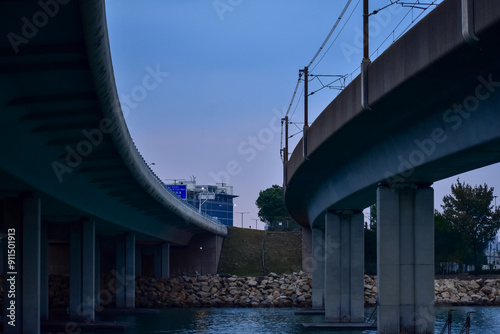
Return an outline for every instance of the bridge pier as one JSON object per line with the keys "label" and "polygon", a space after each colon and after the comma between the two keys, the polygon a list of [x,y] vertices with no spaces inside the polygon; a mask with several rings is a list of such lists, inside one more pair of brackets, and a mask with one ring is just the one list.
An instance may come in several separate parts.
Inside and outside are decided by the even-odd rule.
{"label": "bridge pier", "polygon": [[154,246],[154,274],[155,278],[168,278],[170,274],[170,245],[167,243],[162,243]]}
{"label": "bridge pier", "polygon": [[88,220],[81,221],[72,223],[70,229],[70,298],[69,315],[72,320],[83,321],[93,321],[95,317],[95,225],[94,221]]}
{"label": "bridge pier", "polygon": [[312,229],[308,226],[304,226],[302,229],[302,270],[311,274],[313,270],[312,265]]}
{"label": "bridge pier", "polygon": [[95,303],[96,307],[98,307],[97,311],[99,311],[101,307],[101,238],[97,235],[95,235],[95,290]]}
{"label": "bridge pier", "polygon": [[40,255],[41,259],[40,276],[40,319],[44,321],[49,320],[49,266],[48,262],[49,258],[48,253],[49,244],[48,233],[48,222],[42,222],[41,227],[41,238]]}
{"label": "bridge pier", "polygon": [[325,295],[325,228],[313,227],[312,230],[312,250],[311,254],[312,262],[312,309],[324,309],[325,307],[324,301]]}
{"label": "bridge pier", "polygon": [[116,295],[116,308],[135,308],[135,234],[129,232],[123,235],[116,237]]}
{"label": "bridge pier", "polygon": [[324,283],[325,289],[325,321],[341,323],[364,323],[364,243],[363,216],[362,212],[342,211],[344,212],[326,212],[325,223],[325,279]]}
{"label": "bridge pier", "polygon": [[433,188],[426,186],[409,185],[395,189],[384,186],[380,186],[377,191],[377,221],[378,295],[379,300],[378,315],[378,333],[434,333],[434,251]]}
{"label": "bridge pier", "polygon": [[[40,199],[33,197],[24,197],[22,198],[8,198],[3,201],[3,232],[5,236],[3,254],[6,258],[3,262],[4,287],[3,300],[3,333],[40,333],[40,263],[41,217]],[[9,263],[9,259],[15,261]]]}

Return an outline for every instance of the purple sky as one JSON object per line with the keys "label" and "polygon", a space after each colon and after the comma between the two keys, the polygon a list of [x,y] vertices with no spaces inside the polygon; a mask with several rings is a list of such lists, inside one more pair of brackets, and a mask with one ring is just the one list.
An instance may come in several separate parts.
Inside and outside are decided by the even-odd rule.
{"label": "purple sky", "polygon": [[[271,1],[257,0],[150,0],[146,1],[106,0],[108,26],[116,83],[130,132],[139,150],[161,179],[189,179],[195,175],[198,184],[213,184],[221,180],[233,186],[237,195],[235,212],[251,212],[244,215],[244,226],[254,228],[258,210],[255,204],[259,192],[275,184],[282,184],[282,166],[279,154],[280,144],[279,120],[286,113],[300,70],[310,62],[343,9],[348,0],[275,0]],[[330,40],[311,68],[313,74],[352,74],[348,79],[357,75],[361,57],[361,0],[353,0]],[[372,31],[370,51],[374,60],[423,10],[393,5],[370,18]],[[485,183],[500,190],[499,165],[461,175],[459,179],[473,185]],[[310,123],[337,94],[338,90],[326,88],[309,98]],[[437,208],[443,196],[450,193],[450,188],[457,176],[434,184]],[[290,112],[291,121],[303,122],[303,102],[296,100]],[[371,0],[370,11],[389,5],[390,0]],[[322,88],[318,80],[310,83],[310,91]],[[241,214],[235,214],[235,226],[241,226]],[[292,146],[300,138],[299,134],[290,141]],[[262,229],[265,225],[259,221],[258,228]],[[342,28],[339,37],[331,44]]]}

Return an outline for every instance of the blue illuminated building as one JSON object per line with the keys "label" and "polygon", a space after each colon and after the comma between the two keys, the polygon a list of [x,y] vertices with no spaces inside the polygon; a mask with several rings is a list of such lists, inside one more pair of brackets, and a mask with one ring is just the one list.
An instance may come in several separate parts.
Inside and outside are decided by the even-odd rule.
{"label": "blue illuminated building", "polygon": [[[181,188],[186,189],[186,202],[199,210],[200,212],[218,220],[221,224],[228,226],[233,226],[233,210],[234,206],[233,199],[239,196],[233,194],[233,187],[223,183],[218,183],[215,185],[197,185],[195,180],[193,181],[178,181],[175,185],[179,193]],[[168,185],[172,188],[174,186]]]}

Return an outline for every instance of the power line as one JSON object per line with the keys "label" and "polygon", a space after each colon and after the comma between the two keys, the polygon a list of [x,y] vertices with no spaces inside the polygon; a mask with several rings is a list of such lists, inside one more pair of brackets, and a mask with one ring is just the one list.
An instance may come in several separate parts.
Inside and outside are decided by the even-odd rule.
{"label": "power line", "polygon": [[311,70],[312,71],[316,68],[330,50],[339,37],[340,35],[343,31],[347,24],[350,20],[353,14],[357,8],[361,0],[358,0],[357,4],[356,5],[352,11],[339,32],[328,48],[317,63],[316,64]]}
{"label": "power line", "polygon": [[[428,9],[430,6],[435,5],[436,0],[431,3],[421,3],[420,0],[415,1],[414,3],[407,2],[403,2],[399,0],[394,3],[400,4],[403,7],[408,7],[420,9],[424,10],[424,11]],[[426,7],[419,7],[421,6],[428,6]]]}
{"label": "power line", "polygon": [[[386,9],[391,6],[397,4],[410,9],[382,43],[378,46],[376,50],[372,52],[371,56],[375,55],[388,39],[393,35],[393,42],[400,38],[420,17],[431,6],[437,6],[436,2],[440,0],[432,0],[432,2],[421,2],[421,0],[417,0],[410,2],[404,2],[400,0],[390,0],[389,4],[373,11],[373,12],[368,15],[374,15],[381,11]],[[322,87],[307,95],[312,95],[326,88],[337,88],[341,90],[346,86],[348,82],[352,81],[352,76],[361,68],[358,66],[349,74],[343,75],[329,83],[325,84],[319,79],[317,75],[309,75],[319,81]],[[340,15],[324,41],[310,62],[308,68],[312,65],[322,51],[341,21],[352,1],[353,0],[348,0]],[[361,0],[358,0],[354,8],[338,33],[335,38],[312,69],[313,70],[316,68],[333,46],[345,28],[347,24],[356,10]],[[413,9],[421,9],[422,11],[417,17],[413,18],[406,28],[395,39],[394,36],[395,32],[406,19],[410,13],[413,13]],[[285,116],[288,116],[293,105],[302,77],[302,71],[299,71],[299,77],[290,103]],[[289,119],[291,119],[294,115],[299,105],[303,95],[304,87]],[[338,87],[332,87],[331,85],[338,81],[342,83]],[[300,131],[288,137],[290,138],[303,131]],[[303,80],[310,80],[306,76]]]}
{"label": "power line", "polygon": [[[382,42],[372,53],[371,56],[373,56],[391,36],[392,34],[393,38],[393,43],[401,37],[414,23],[431,5],[436,5],[435,2],[439,0],[434,0],[431,4],[427,4],[428,6],[427,8],[423,8],[423,11],[415,18],[411,20],[411,21],[408,25],[398,36],[394,38],[394,33],[405,20],[412,11],[415,8],[422,9],[422,8],[409,6],[409,4],[407,3],[403,3],[399,1],[394,2],[394,4],[399,4],[403,5],[403,4],[407,5],[402,7],[411,7],[396,26],[390,33]],[[412,4],[417,4],[424,5],[422,2],[421,4],[418,0]]]}
{"label": "power line", "polygon": [[378,9],[373,11],[373,12],[369,14],[369,16],[374,15],[381,11],[382,10],[383,10],[393,5],[398,3],[398,1],[394,1],[390,0],[390,4],[387,5]]}
{"label": "power line", "polygon": [[[412,26],[414,22],[418,20],[419,17],[423,15],[423,14],[430,6],[435,5],[436,5],[435,2],[439,0],[434,0],[430,5],[429,3],[428,6],[429,7],[424,8],[416,6],[410,8],[414,9],[412,8],[422,9],[422,11],[416,18],[412,19],[412,20],[410,23],[396,39],[398,39]],[[418,3],[424,5],[426,5],[428,4],[426,4],[419,3],[419,1],[416,2]],[[410,7],[411,6],[407,6],[405,7]],[[404,7],[406,6],[402,6]]]}
{"label": "power line", "polygon": [[299,96],[299,98],[293,112],[292,111],[292,116],[291,114],[290,119],[292,118],[296,111],[301,100],[303,96],[304,88],[302,88],[302,90]]}
{"label": "power line", "polygon": [[296,86],[293,94],[292,97],[291,101],[288,107],[287,111],[285,115],[286,116],[288,115],[294,100],[298,88],[301,80],[302,72],[299,72],[299,78],[298,78]]}
{"label": "power line", "polygon": [[307,67],[310,67],[319,54],[322,50],[326,44],[338,25],[346,11],[350,4],[352,0],[348,0],[348,1],[334,25],[323,43],[315,55],[312,59]]}
{"label": "power line", "polygon": [[[336,79],[327,84],[322,84],[324,83],[320,80],[319,76],[315,76],[316,80],[317,78],[318,80],[322,86],[322,87],[310,93],[309,95],[312,95],[324,89],[325,88],[335,88],[341,90],[344,88],[345,88],[345,83],[346,77],[349,75],[345,74],[347,75],[332,75],[338,78],[336,78]],[[340,82],[340,86],[330,86],[336,82]]]}
{"label": "power line", "polygon": [[[373,57],[387,41],[391,36],[393,36],[396,31],[405,20],[412,11],[413,8],[419,8],[417,7],[412,7],[406,13],[395,27],[383,41],[379,45],[370,55],[370,57]],[[399,34],[397,37],[393,38],[393,43],[402,36],[402,34],[410,28],[413,24],[425,11],[428,7],[418,15],[417,18],[413,19],[403,31],[403,33]],[[352,81],[352,76],[361,69],[358,65],[353,71],[346,76],[346,79],[350,77],[350,81]],[[391,3],[396,4],[401,4],[401,1],[391,1]],[[423,3],[416,1],[412,4],[418,4],[423,5]],[[434,0],[432,4],[428,5],[438,5],[434,4],[439,0]],[[409,7],[408,5],[403,7]],[[376,11],[383,10],[380,9]]]}

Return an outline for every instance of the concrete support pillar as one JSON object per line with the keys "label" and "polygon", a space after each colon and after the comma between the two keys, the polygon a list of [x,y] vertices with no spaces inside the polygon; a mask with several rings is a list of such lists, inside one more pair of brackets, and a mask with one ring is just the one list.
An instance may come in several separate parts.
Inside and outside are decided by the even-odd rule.
{"label": "concrete support pillar", "polygon": [[336,213],[332,212],[326,212],[325,232],[325,322],[359,323],[364,321],[364,243],[363,216],[362,212],[345,211]]}
{"label": "concrete support pillar", "polygon": [[140,245],[136,245],[135,252],[135,273],[136,277],[138,277],[142,276],[142,246]]}
{"label": "concrete support pillar", "polygon": [[95,292],[95,305],[99,307],[97,310],[99,312],[101,302],[100,295],[100,290],[101,284],[100,280],[101,272],[101,241],[100,239],[96,234],[95,239]]}
{"label": "concrete support pillar", "polygon": [[434,333],[434,218],[433,188],[408,185],[407,187],[394,189],[384,186],[379,187],[377,191],[377,248],[378,296],[379,300],[378,315],[378,333]]}
{"label": "concrete support pillar", "polygon": [[162,243],[155,246],[154,249],[154,268],[155,278],[168,278],[170,273],[170,245],[167,243]]}
{"label": "concrete support pillar", "polygon": [[302,270],[306,272],[311,273],[313,272],[312,245],[312,232],[311,228],[308,226],[302,228]]}
{"label": "concrete support pillar", "polygon": [[312,298],[312,309],[324,309],[325,281],[325,232],[324,228],[316,228],[312,228]]}
{"label": "concrete support pillar", "polygon": [[131,233],[127,233],[124,235],[116,237],[116,308],[135,308],[135,234]]}
{"label": "concrete support pillar", "polygon": [[71,320],[84,321],[93,321],[95,316],[95,223],[90,220],[84,220],[71,224],[70,231],[70,305],[69,312]]}
{"label": "concrete support pillar", "polygon": [[7,235],[4,244],[4,253],[7,258],[4,261],[3,333],[40,333],[40,278],[41,224],[40,217],[41,211],[39,198],[31,197],[6,199],[4,203],[3,216],[4,230]]}
{"label": "concrete support pillar", "polygon": [[49,245],[48,238],[48,222],[43,222],[41,226],[41,249],[40,253],[41,261],[40,288],[40,316],[41,320],[49,320],[49,281],[48,258],[48,249]]}

